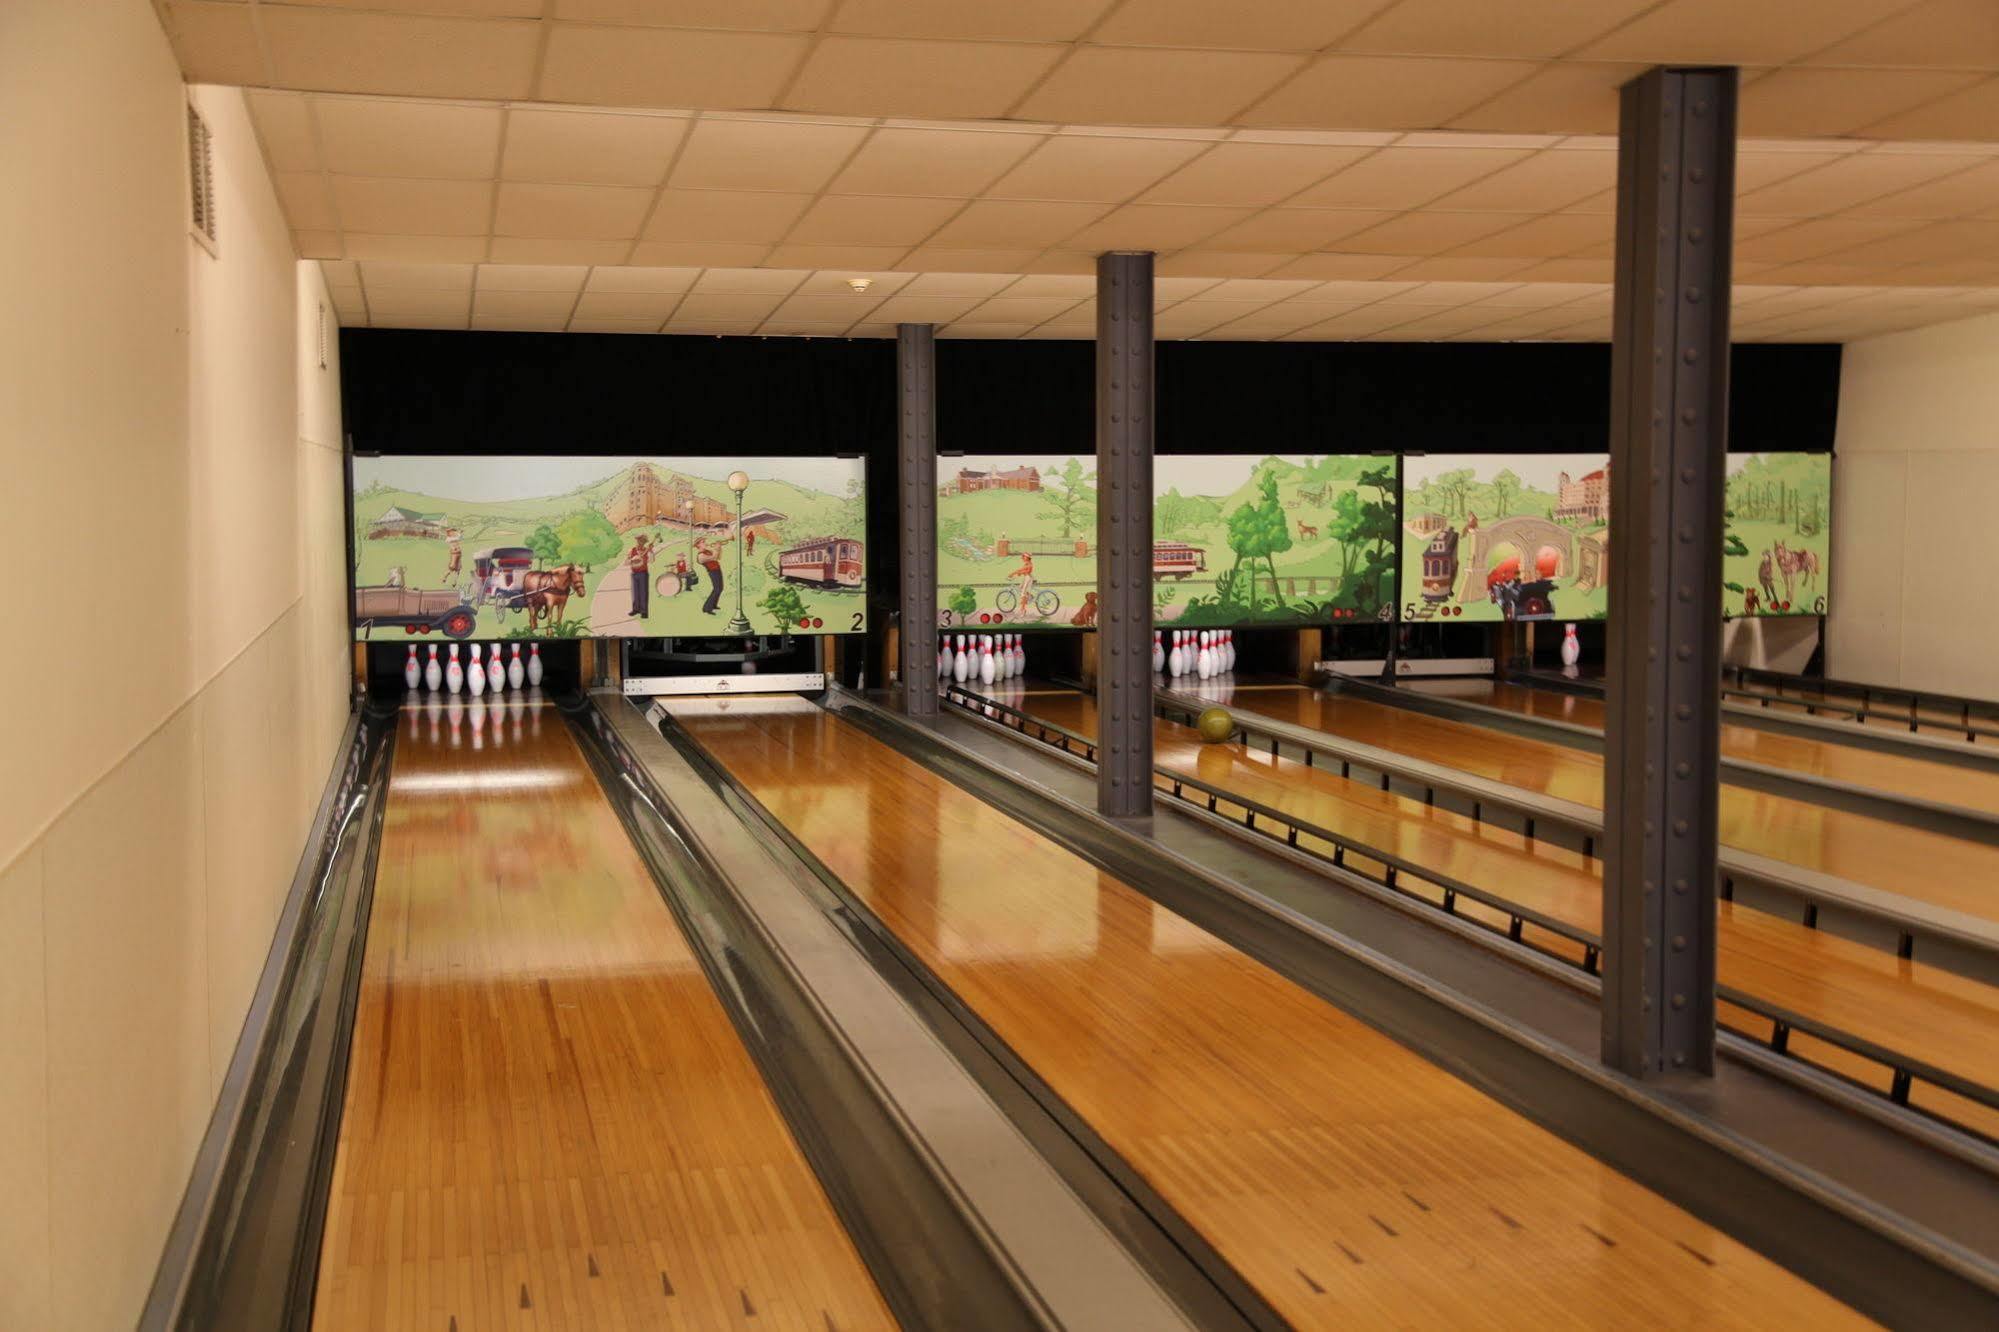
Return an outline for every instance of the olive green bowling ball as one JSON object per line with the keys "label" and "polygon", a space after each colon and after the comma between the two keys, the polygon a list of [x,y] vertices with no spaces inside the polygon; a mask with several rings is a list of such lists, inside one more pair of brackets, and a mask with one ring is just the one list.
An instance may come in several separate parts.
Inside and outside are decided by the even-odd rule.
{"label": "olive green bowling ball", "polygon": [[1232,717],[1225,708],[1214,706],[1202,711],[1196,721],[1196,727],[1204,743],[1219,743],[1227,741],[1236,729]]}

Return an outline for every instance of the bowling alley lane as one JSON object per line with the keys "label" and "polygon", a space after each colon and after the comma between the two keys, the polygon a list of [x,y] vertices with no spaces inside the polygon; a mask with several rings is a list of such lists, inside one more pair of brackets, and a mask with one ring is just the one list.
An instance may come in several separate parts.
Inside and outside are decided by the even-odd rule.
{"label": "bowling alley lane", "polygon": [[897,752],[801,699],[734,699],[727,710],[668,704],[703,746],[1295,1327],[1648,1324],[1669,1306],[1689,1327],[1842,1326],[1858,1316],[1793,1276]]}
{"label": "bowling alley lane", "polygon": [[[1720,841],[1725,845],[1985,919],[1999,921],[1999,848],[1724,783],[1720,790]],[[1602,757],[1585,751],[1297,685],[1234,685],[1205,681],[1197,692],[1229,707],[1305,727],[1594,808],[1602,807]]]}
{"label": "bowling alley lane", "polygon": [[[1999,814],[1999,774],[1765,730],[1750,725],[1729,722],[1725,713],[1720,733],[1723,756],[1886,793]],[[1602,730],[1605,705],[1600,699],[1490,680],[1406,681],[1400,687]]]}
{"label": "bowling alley lane", "polygon": [[671,915],[556,711],[516,700],[457,703],[405,710],[395,752],[319,1272],[314,1326],[324,1329],[532,1327],[893,1327],[892,1319]]}
{"label": "bowling alley lane", "polygon": [[[1577,853],[1360,781],[1237,743],[1201,744],[1187,726],[1161,719],[1155,722],[1155,764],[1371,846],[1592,934],[1601,933],[1602,879],[1594,863]],[[1999,989],[1734,903],[1721,903],[1717,962],[1720,983],[1984,1086],[1999,1087]],[[1032,690],[1010,701],[1032,715],[1079,734],[1095,736],[1095,700],[1070,690]],[[1914,1102],[1990,1133],[1999,1132],[1999,1114],[1926,1085],[1911,1093]],[[1833,1049],[1814,1047],[1811,1058],[1874,1084],[1884,1084],[1885,1071]],[[1767,1035],[1768,1021],[1725,1006],[1723,1022],[1754,1037]],[[1459,913],[1506,923],[1476,904],[1459,903]]]}

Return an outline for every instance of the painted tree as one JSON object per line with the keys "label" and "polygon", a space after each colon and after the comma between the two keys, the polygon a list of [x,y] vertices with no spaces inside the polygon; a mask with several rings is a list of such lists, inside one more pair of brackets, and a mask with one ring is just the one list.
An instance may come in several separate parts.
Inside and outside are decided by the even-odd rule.
{"label": "painted tree", "polygon": [[1493,477],[1492,486],[1495,493],[1496,518],[1508,515],[1512,512],[1510,505],[1513,498],[1518,496],[1524,487],[1521,478],[1510,469],[1503,469]]}
{"label": "painted tree", "polygon": [[949,609],[955,613],[961,621],[966,617],[976,612],[978,604],[977,592],[969,584],[961,587],[952,596],[949,603]]}
{"label": "painted tree", "polygon": [[[1236,558],[1236,570],[1247,559],[1253,570],[1257,561],[1262,561],[1270,576],[1273,595],[1279,605],[1285,604],[1274,566],[1274,555],[1289,550],[1292,546],[1288,523],[1278,497],[1277,479],[1274,473],[1266,470],[1258,474],[1258,501],[1239,506],[1229,517],[1227,541]],[[1254,609],[1253,597],[1248,604]]]}
{"label": "painted tree", "polygon": [[1038,493],[1041,508],[1053,513],[1061,523],[1061,535],[1065,540],[1071,538],[1088,523],[1094,520],[1096,491],[1090,483],[1094,477],[1086,472],[1080,459],[1071,457],[1049,484]]}
{"label": "painted tree", "polygon": [[1375,495],[1360,501],[1361,520],[1359,532],[1364,548],[1364,557],[1357,575],[1354,598],[1357,607],[1365,613],[1371,613],[1392,598],[1399,533],[1395,497],[1398,484],[1394,467],[1389,465],[1365,469],[1357,479],[1355,492],[1371,490]]}
{"label": "painted tree", "polygon": [[527,539],[525,543],[535,556],[538,564],[544,568],[559,558],[561,550],[561,541],[552,527],[545,523],[536,527]]}
{"label": "painted tree", "polygon": [[586,509],[574,512],[561,520],[555,531],[560,547],[560,558],[566,562],[582,565],[586,573],[591,572],[595,564],[615,559],[623,549],[623,540],[616,527],[598,510]]}
{"label": "painted tree", "polygon": [[806,608],[799,592],[789,583],[780,582],[771,586],[756,604],[770,613],[779,625],[787,628],[799,625],[807,616]]}

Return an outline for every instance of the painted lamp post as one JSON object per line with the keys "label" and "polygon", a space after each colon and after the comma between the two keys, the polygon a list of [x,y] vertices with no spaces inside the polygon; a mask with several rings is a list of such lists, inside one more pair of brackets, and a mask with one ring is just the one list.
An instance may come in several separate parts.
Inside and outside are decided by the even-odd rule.
{"label": "painted lamp post", "polygon": [[728,476],[726,484],[736,495],[738,506],[738,521],[736,530],[738,565],[736,580],[736,614],[726,627],[732,633],[747,633],[753,628],[743,610],[744,546],[743,516],[745,491],[751,480],[745,472],[738,470]]}

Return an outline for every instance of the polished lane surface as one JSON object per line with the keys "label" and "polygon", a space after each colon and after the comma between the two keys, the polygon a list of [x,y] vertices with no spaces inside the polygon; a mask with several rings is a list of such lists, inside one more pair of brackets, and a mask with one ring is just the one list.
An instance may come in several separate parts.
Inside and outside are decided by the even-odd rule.
{"label": "polished lane surface", "polygon": [[[1188,726],[1155,721],[1155,766],[1235,794],[1595,935],[1601,932],[1602,882],[1597,863],[1568,850],[1314,766],[1236,743],[1202,744]],[[1999,989],[1747,907],[1721,903],[1716,961],[1721,984],[1978,1083],[1999,1088]],[[1008,704],[1077,734],[1095,737],[1095,700],[1071,690],[1028,690],[1004,696]],[[1912,1102],[1987,1131],[1999,1131],[1999,1115],[1926,1085],[1912,1091]],[[1890,1075],[1882,1068],[1815,1044],[1799,1051],[1886,1091]],[[1528,940],[1574,959],[1581,950],[1529,923]],[[1732,1010],[1726,1021],[1753,1036],[1767,1036],[1768,1020]],[[1458,913],[1505,925],[1505,917],[1460,898]],[[1420,874],[1398,879],[1405,892],[1421,890]],[[1429,900],[1440,900],[1442,887],[1430,884]],[[1353,857],[1357,869],[1379,869]]]}
{"label": "polished lane surface", "polygon": [[[1999,849],[1887,821],[1723,784],[1720,794],[1720,841],[1728,846],[1989,920],[1999,920]],[[1602,808],[1602,757],[1562,745],[1531,740],[1472,723],[1462,723],[1297,685],[1237,685],[1211,681],[1178,684],[1180,691],[1209,697],[1230,706],[1594,808]]]}
{"label": "polished lane surface", "polygon": [[895,1325],[671,915],[556,711],[515,702],[474,704],[443,716],[406,711],[392,772],[313,1320],[317,1329],[632,1328],[881,1328]]}
{"label": "polished lane surface", "polygon": [[[1999,814],[1999,774],[1774,732],[1724,720],[1720,730],[1723,756],[1899,796]],[[1484,679],[1406,682],[1400,687],[1600,730],[1605,726],[1605,705],[1600,699]]]}
{"label": "polished lane surface", "polygon": [[897,752],[800,699],[669,703],[691,733],[1295,1326],[1836,1325],[1857,1317],[1818,1291]]}

